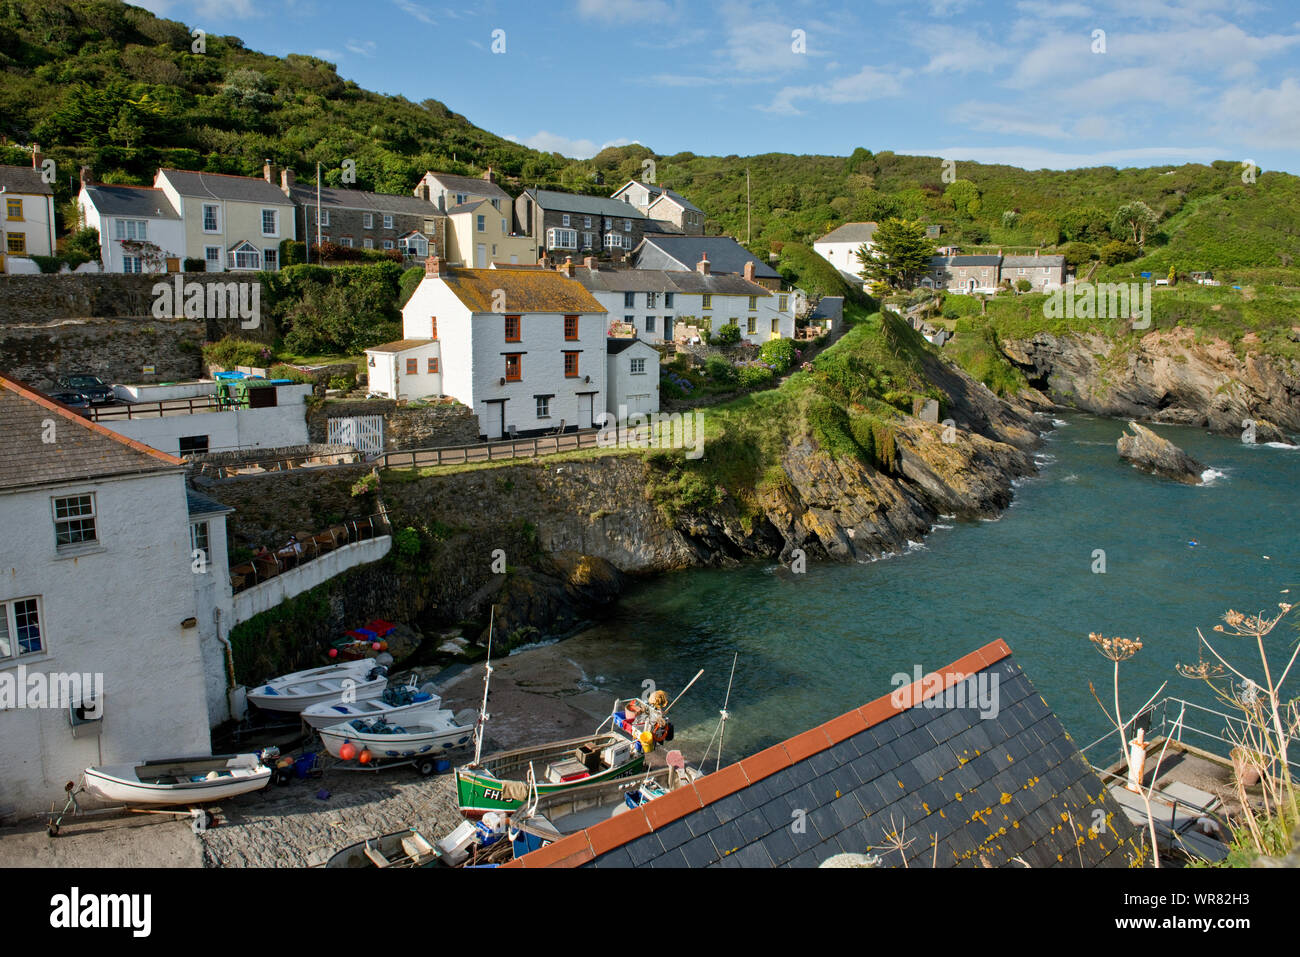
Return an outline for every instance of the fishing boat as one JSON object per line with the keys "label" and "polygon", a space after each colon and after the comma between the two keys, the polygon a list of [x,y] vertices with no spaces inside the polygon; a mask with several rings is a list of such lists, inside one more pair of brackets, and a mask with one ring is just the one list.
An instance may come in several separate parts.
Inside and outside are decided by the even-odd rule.
{"label": "fishing boat", "polygon": [[332,755],[347,760],[367,751],[375,761],[382,761],[435,756],[470,743],[477,714],[471,707],[454,715],[450,710],[428,706],[399,713],[390,720],[384,716],[373,718],[358,718],[319,729],[326,750]]}
{"label": "fishing boat", "polygon": [[276,678],[247,693],[247,700],[261,709],[280,712],[300,713],[307,707],[344,698],[363,700],[379,697],[387,686],[387,670],[368,659],[292,673]]}
{"label": "fishing boat", "polygon": [[410,828],[398,832],[367,839],[344,848],[330,857],[325,866],[329,868],[361,869],[366,868],[409,868],[431,866],[438,866],[440,862],[434,846],[415,829]]}
{"label": "fishing boat", "polygon": [[438,708],[441,704],[440,695],[417,690],[414,677],[409,684],[398,687],[387,687],[379,697],[348,701],[339,700],[323,702],[309,706],[301,712],[302,719],[311,727],[317,730],[358,718],[371,719],[381,717],[391,720],[395,715],[419,708]]}
{"label": "fishing boat", "polygon": [[647,803],[701,777],[702,772],[685,764],[679,751],[668,753],[668,764],[636,777],[628,777],[556,791],[546,795],[536,792],[526,806],[509,817],[509,835],[514,857],[519,857],[568,835]]}
{"label": "fishing boat", "polygon": [[483,702],[474,732],[475,748],[473,762],[456,769],[458,806],[465,818],[476,819],[489,811],[513,811],[525,805],[533,793],[544,796],[575,787],[600,783],[640,773],[646,766],[646,756],[657,744],[672,738],[672,728],[666,717],[669,710],[704,672],[700,670],[671,704],[662,690],[652,693],[647,701],[636,697],[622,704],[616,700],[613,711],[592,735],[501,752],[482,758],[483,730],[490,717],[486,710],[492,671],[491,656],[494,614],[489,629],[488,655],[485,667]]}
{"label": "fishing boat", "polygon": [[224,799],[264,788],[271,779],[272,769],[263,763],[261,754],[246,754],[152,760],[139,763],[87,768],[83,774],[83,786],[89,793],[102,800],[114,803],[149,805],[188,805]]}

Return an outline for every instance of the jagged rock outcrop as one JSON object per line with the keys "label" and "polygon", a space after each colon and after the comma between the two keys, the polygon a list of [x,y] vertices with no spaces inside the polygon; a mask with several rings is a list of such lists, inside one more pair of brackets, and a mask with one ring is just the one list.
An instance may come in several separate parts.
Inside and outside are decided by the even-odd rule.
{"label": "jagged rock outcrop", "polygon": [[1117,448],[1119,455],[1141,469],[1163,477],[1186,484],[1201,484],[1207,467],[1193,458],[1168,440],[1134,422],[1130,422],[1128,426],[1134,434],[1123,434],[1117,442]]}
{"label": "jagged rock outcrop", "polygon": [[[1113,339],[1095,334],[1038,334],[1027,340],[1005,340],[1001,344],[1004,354],[1026,372],[1030,380],[1059,404],[1103,415],[1206,427],[1221,433],[1242,435],[1252,421],[1257,442],[1288,441],[1287,433],[1300,433],[1300,362],[1254,352],[1238,355],[1228,343],[1219,340],[1201,341],[1191,329],[1154,330],[1140,339]],[[1242,344],[1249,350],[1250,336]]]}

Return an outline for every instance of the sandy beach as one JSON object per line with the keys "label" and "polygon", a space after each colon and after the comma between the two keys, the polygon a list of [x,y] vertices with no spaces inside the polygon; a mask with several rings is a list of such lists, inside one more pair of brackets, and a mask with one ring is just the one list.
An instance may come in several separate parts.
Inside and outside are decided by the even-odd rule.
{"label": "sandy beach", "polygon": [[[66,820],[57,838],[48,837],[43,819],[0,831],[0,866],[41,867],[305,867],[322,865],[337,849],[374,835],[414,826],[431,839],[444,835],[462,820],[456,808],[454,779],[450,772],[422,779],[410,766],[375,772],[348,771],[327,767],[324,773],[217,804],[218,824],[198,831],[190,820],[143,814]],[[561,643],[534,647],[494,662],[486,752],[588,733],[598,724],[611,703],[606,694],[580,690],[581,670],[564,656]],[[444,706],[455,711],[481,704],[484,665],[480,663],[426,676],[436,684]]]}

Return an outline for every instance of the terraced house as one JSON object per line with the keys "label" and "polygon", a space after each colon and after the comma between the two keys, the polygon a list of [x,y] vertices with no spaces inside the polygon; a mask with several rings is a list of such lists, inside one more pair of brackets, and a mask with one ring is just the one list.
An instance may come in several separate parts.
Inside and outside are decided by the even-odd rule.
{"label": "terraced house", "polygon": [[668,232],[676,231],[686,235],[704,235],[705,212],[676,192],[661,186],[631,180],[610,197],[623,201],[636,208],[649,218],[671,224],[676,230],[662,230]]}
{"label": "terraced house", "polygon": [[931,257],[930,271],[921,279],[921,285],[930,288],[941,288],[953,293],[995,292],[999,283],[1002,257],[995,255],[956,255]]}
{"label": "terraced house", "polygon": [[385,194],[359,190],[324,187],[318,189],[314,183],[298,183],[293,170],[285,169],[280,172],[281,191],[295,204],[298,233],[310,247],[322,242],[347,247],[401,252],[404,257],[421,261],[429,255],[431,241],[442,247],[446,234],[446,218],[429,202],[414,196]]}
{"label": "terraced house", "polygon": [[77,199],[81,224],[97,229],[100,239],[100,262],[104,271],[115,273],[155,273],[180,271],[186,243],[185,224],[165,191],[155,188],[93,183],[89,169],[83,167],[80,192]]}
{"label": "terraced house", "polygon": [[3,210],[0,219],[0,273],[15,271],[16,265],[11,259],[22,263],[21,272],[38,272],[34,263],[25,258],[33,255],[46,256],[52,255],[55,249],[55,222],[52,186],[43,181],[39,166],[41,157],[38,151],[33,153],[34,168],[15,166],[0,166],[0,197],[3,201]]}
{"label": "terraced house", "polygon": [[402,311],[404,339],[366,349],[371,391],[396,399],[451,395],[477,413],[481,435],[489,439],[591,427],[605,405],[607,312],[581,284],[552,270],[499,264],[489,270],[450,266],[433,255],[426,261],[426,275]]}
{"label": "terraced house", "polygon": [[632,328],[640,338],[652,344],[689,338],[710,327],[715,334],[722,325],[736,323],[745,339],[759,344],[772,338],[792,338],[795,332],[791,293],[772,292],[754,282],[754,264],[746,264],[741,273],[713,274],[708,260],[702,260],[693,271],[601,268],[595,258],[587,257],[580,268],[566,262],[559,270],[582,284],[608,312],[611,320]]}
{"label": "terraced house", "polygon": [[568,255],[605,253],[614,259],[622,259],[638,246],[647,234],[658,234],[663,228],[633,206],[620,200],[535,189],[528,189],[515,200],[515,213],[519,231],[532,237],[538,248],[538,254],[558,263]]}
{"label": "terraced house", "polygon": [[638,269],[680,270],[685,271],[695,270],[702,259],[709,262],[713,273],[743,274],[747,265],[753,267],[753,281],[773,292],[781,290],[783,284],[781,276],[775,269],[755,256],[735,240],[729,237],[651,235],[633,252],[632,263]]}
{"label": "terraced house", "polygon": [[296,211],[293,202],[272,180],[272,167],[266,163],[263,178],[168,169],[159,169],[153,185],[163,191],[185,224],[185,257],[203,260],[207,272],[278,270],[280,263],[280,242],[296,239]]}

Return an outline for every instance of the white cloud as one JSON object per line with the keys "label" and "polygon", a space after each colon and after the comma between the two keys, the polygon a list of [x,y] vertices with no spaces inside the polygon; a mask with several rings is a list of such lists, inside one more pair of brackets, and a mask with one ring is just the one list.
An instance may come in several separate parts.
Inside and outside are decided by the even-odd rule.
{"label": "white cloud", "polygon": [[862,103],[898,95],[903,90],[901,81],[910,71],[887,71],[868,66],[855,73],[824,84],[801,86],[787,86],[780,90],[770,105],[759,108],[769,112],[784,114],[798,114],[802,112],[796,105],[797,100],[810,100],[826,104]]}
{"label": "white cloud", "polygon": [[393,0],[396,6],[405,13],[424,23],[431,25],[436,25],[438,21],[429,9],[411,0]]}
{"label": "white cloud", "polygon": [[345,48],[349,51],[356,54],[367,57],[372,57],[376,49],[376,43],[370,40],[362,41],[353,40],[346,43]]}
{"label": "white cloud", "polygon": [[338,51],[325,48],[312,50],[312,55],[320,59],[336,63],[342,58],[342,54]]}
{"label": "white cloud", "polygon": [[1067,135],[1059,123],[1039,117],[1054,117],[1056,112],[1049,99],[1042,103],[1028,102],[1009,104],[992,103],[988,101],[970,100],[956,105],[949,110],[948,114],[951,121],[971,129],[1002,134],[1062,138]]}
{"label": "white cloud", "polygon": [[594,156],[603,149],[610,147],[629,145],[637,141],[625,138],[619,138],[606,142],[599,146],[591,139],[571,139],[542,129],[528,138],[515,135],[506,135],[505,139],[545,152],[557,152],[567,157],[586,159]]}
{"label": "white cloud", "polygon": [[1009,61],[1012,57],[1009,50],[973,32],[970,25],[959,28],[947,26],[931,27],[919,36],[917,45],[930,53],[930,59],[922,71],[927,73],[950,72],[963,74],[974,71],[987,72]]}
{"label": "white cloud", "polygon": [[674,9],[664,0],[577,0],[576,7],[578,14],[584,18],[598,20],[610,23],[622,23],[647,20],[662,20],[674,16]]}
{"label": "white cloud", "polygon": [[1094,11],[1084,4],[1069,2],[1056,3],[1051,0],[1022,0],[1015,5],[1019,11],[1033,18],[1040,19],[1054,18],[1063,19],[1078,19],[1091,18],[1095,16]]}
{"label": "white cloud", "polygon": [[1300,83],[1294,77],[1287,77],[1274,89],[1239,86],[1226,90],[1211,113],[1215,118],[1214,128],[1219,135],[1243,148],[1261,147],[1300,150],[1300,111],[1296,110],[1300,98]]}

